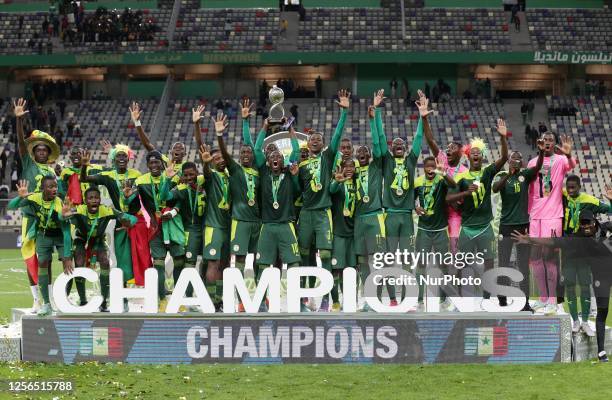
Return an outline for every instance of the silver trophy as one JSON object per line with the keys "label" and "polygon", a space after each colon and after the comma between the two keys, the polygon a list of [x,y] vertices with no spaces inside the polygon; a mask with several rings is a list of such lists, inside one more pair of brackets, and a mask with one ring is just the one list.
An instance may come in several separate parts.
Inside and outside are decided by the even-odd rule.
{"label": "silver trophy", "polygon": [[278,124],[282,122],[285,117],[285,111],[282,105],[284,101],[284,93],[282,89],[275,85],[269,90],[269,99],[272,105],[269,111],[269,119],[270,123]]}

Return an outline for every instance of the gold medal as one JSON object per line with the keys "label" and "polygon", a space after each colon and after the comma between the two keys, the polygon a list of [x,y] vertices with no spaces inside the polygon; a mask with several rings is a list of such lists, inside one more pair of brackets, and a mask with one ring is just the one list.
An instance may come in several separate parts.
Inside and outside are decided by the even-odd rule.
{"label": "gold medal", "polygon": [[273,204],[273,208],[275,209],[279,209],[280,206],[278,202],[274,202]]}
{"label": "gold medal", "polygon": [[252,207],[253,206],[255,205],[255,200],[253,199],[249,199],[248,201],[248,205]]}
{"label": "gold medal", "polygon": [[370,199],[368,195],[364,196],[362,200],[363,200],[364,203],[369,203]]}
{"label": "gold medal", "polygon": [[398,196],[402,196],[404,192],[403,189],[399,188],[397,190],[396,188],[396,193]]}
{"label": "gold medal", "polygon": [[351,214],[349,209],[344,209],[343,211],[343,215],[347,217],[351,215],[349,214]]}

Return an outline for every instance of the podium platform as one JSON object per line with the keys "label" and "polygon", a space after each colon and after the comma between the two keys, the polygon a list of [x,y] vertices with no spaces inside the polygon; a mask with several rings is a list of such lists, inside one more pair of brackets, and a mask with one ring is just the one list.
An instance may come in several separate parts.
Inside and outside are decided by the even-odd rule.
{"label": "podium platform", "polygon": [[26,314],[22,315],[22,357],[24,361],[64,363],[68,364],[87,361],[161,364],[220,363],[276,364],[291,363],[516,363],[570,362],[572,358],[572,336],[569,315],[546,316],[523,313],[413,313],[404,314],[382,313],[233,314],[126,314],[66,315],[41,318]]}

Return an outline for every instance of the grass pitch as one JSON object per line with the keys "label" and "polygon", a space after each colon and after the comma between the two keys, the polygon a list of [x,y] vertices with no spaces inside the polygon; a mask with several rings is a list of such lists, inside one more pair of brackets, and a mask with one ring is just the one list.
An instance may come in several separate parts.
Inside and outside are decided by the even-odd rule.
{"label": "grass pitch", "polygon": [[423,366],[401,365],[290,365],[268,366],[226,365],[183,365],[179,366],[157,365],[126,365],[89,363],[69,366],[19,363],[21,364],[0,364],[0,375],[3,379],[36,380],[72,380],[75,388],[70,394],[57,392],[43,395],[36,393],[9,394],[5,391],[0,392],[0,398],[45,399],[232,399],[309,399],[381,399],[452,400],[497,399],[575,399],[586,397],[593,400],[610,398],[611,392],[608,384],[601,385],[611,374],[610,365],[585,363],[508,366],[492,365],[429,365]]}

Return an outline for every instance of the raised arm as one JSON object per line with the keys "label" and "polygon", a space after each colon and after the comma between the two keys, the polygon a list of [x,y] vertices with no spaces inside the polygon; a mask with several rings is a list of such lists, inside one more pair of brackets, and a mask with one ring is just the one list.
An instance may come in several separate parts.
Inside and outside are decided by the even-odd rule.
{"label": "raised arm", "polygon": [[8,203],[7,207],[11,210],[15,210],[23,206],[27,203],[26,199],[31,193],[28,192],[28,182],[25,180],[20,180],[17,184],[17,190],[18,196],[14,198]]}
{"label": "raised arm", "polygon": [[[299,167],[297,163],[293,163],[287,168],[289,168],[290,176],[294,191],[294,193],[299,194],[301,191],[298,175],[299,173]],[[293,196],[297,198],[297,195]]]}
{"label": "raised arm", "polygon": [[350,99],[351,93],[343,89],[338,92],[338,100],[335,102],[340,106],[341,110],[340,117],[337,125],[331,140],[329,147],[334,154],[338,151],[340,142],[344,131],[344,127],[349,107],[350,107]]}
{"label": "raised arm", "polygon": [[565,155],[567,158],[569,163],[568,167],[568,171],[574,168],[576,164],[574,159],[571,157],[571,153],[573,146],[573,141],[571,137],[567,135],[563,135],[561,138],[562,146],[555,145],[555,153]]}
{"label": "raised arm", "polygon": [[[428,109],[429,100],[420,89],[418,91],[419,100],[415,102],[418,108],[420,117],[419,124],[422,121],[424,137],[428,145],[431,150],[434,157],[438,156],[440,150],[438,146],[433,137],[433,133],[427,117],[434,111]],[[422,142],[420,139],[418,142],[420,147]],[[416,139],[413,143],[413,150],[414,146]],[[417,135],[418,133],[418,126],[417,128]],[[419,146],[419,153],[421,149]]]}
{"label": "raised arm", "polygon": [[25,141],[25,137],[23,125],[23,119],[28,111],[26,110],[26,106],[27,102],[23,98],[19,98],[16,103],[13,100],[13,105],[14,111],[16,118],[16,129],[18,146],[18,150],[20,157],[24,157],[27,153],[27,147]]}
{"label": "raised arm", "polygon": [[251,108],[255,103],[250,103],[250,99],[245,99],[242,104],[241,112],[242,120],[242,128],[243,144],[249,146],[253,148],[254,146],[250,132],[250,126],[249,119],[251,115]]}
{"label": "raised arm", "polygon": [[381,89],[374,94],[373,103],[374,108],[375,106],[375,123],[379,138],[379,147],[381,155],[386,154],[388,150],[387,140],[383,125],[382,118],[382,113],[380,107],[384,100],[384,91],[385,90]]}
{"label": "raised arm", "polygon": [[90,151],[84,148],[81,157],[81,167],[79,180],[83,183],[89,182],[93,182],[95,178],[93,178],[93,175],[88,175],[88,167],[90,163],[91,155]]}
{"label": "raised arm", "polygon": [[192,108],[192,121],[194,124],[194,132],[193,130],[194,137],[198,151],[203,145],[201,134],[200,122],[205,106],[200,104],[197,108]]}
{"label": "raised arm", "polygon": [[211,176],[212,172],[210,168],[210,164],[212,161],[212,157],[210,153],[210,146],[203,144],[200,148],[199,150],[200,156],[203,166],[203,175],[207,178]]}
{"label": "raised arm", "polygon": [[422,145],[423,131],[423,120],[420,116],[417,126],[416,134],[413,138],[412,148],[411,149],[411,153],[410,153],[414,158],[418,158],[421,152]]}
{"label": "raised arm", "polygon": [[537,173],[541,169],[543,165],[544,155],[544,143],[543,139],[538,139],[537,141],[538,153],[538,157],[536,161],[536,165],[532,168],[532,175],[535,177]]}
{"label": "raised arm", "polygon": [[265,159],[265,155],[263,151],[263,145],[266,135],[268,128],[269,123],[268,119],[264,119],[262,127],[258,134],[254,148],[254,156],[256,165],[259,169],[264,165],[266,161]]}
{"label": "raised arm", "polygon": [[290,139],[292,150],[290,154],[289,159],[290,163],[294,163],[298,161],[300,153],[300,149],[299,144],[295,130],[292,125],[289,129]]}
{"label": "raised arm", "polygon": [[500,159],[495,161],[495,166],[496,172],[499,172],[507,161],[508,159],[507,131],[506,124],[504,120],[500,118],[497,124],[497,130],[500,136],[501,148],[501,154]]}
{"label": "raised arm", "polygon": [[133,102],[131,107],[129,109],[132,121],[135,125],[138,136],[142,144],[147,151],[151,151],[155,150],[155,148],[146,134],[142,126],[140,119],[142,111],[138,103]]}
{"label": "raised arm", "polygon": [[216,120],[214,121],[215,129],[217,140],[222,156],[225,161],[226,165],[230,165],[232,161],[231,157],[227,150],[227,148],[224,142],[223,136],[223,132],[227,129],[228,125],[227,120],[227,116],[222,113],[219,113]]}
{"label": "raised arm", "polygon": [[381,157],[380,147],[379,143],[380,141],[380,137],[378,133],[375,118],[375,111],[374,106],[369,106],[368,111],[372,141],[372,152],[373,158],[377,159]]}
{"label": "raised arm", "polygon": [[454,188],[458,185],[457,184],[453,178],[449,175],[447,171],[447,167],[443,164],[436,158],[435,159],[436,164],[436,168],[435,172],[443,177],[448,187],[453,188]]}

